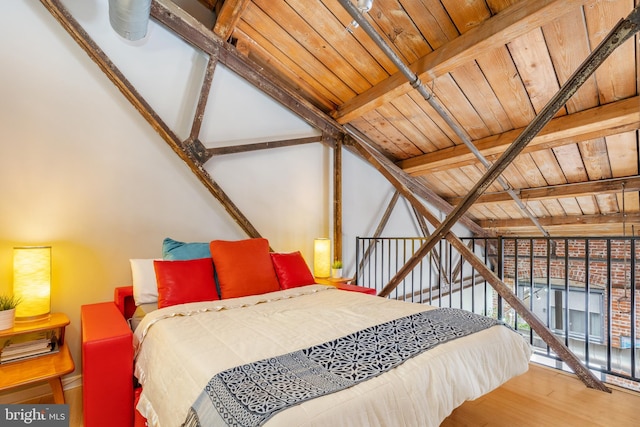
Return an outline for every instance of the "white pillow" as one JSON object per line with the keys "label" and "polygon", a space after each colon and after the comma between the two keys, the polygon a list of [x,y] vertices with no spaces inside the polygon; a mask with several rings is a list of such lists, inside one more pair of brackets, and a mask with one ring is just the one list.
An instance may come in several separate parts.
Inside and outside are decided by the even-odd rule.
{"label": "white pillow", "polygon": [[156,276],[154,266],[154,259],[130,259],[131,270],[132,274],[133,295],[136,306],[143,304],[156,303],[158,299],[158,293]]}

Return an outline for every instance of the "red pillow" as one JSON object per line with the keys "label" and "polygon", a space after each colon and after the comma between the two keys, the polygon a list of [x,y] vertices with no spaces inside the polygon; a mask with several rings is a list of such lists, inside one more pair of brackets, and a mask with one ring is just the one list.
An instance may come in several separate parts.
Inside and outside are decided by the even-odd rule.
{"label": "red pillow", "polygon": [[255,238],[236,241],[229,241],[215,240],[210,242],[210,249],[218,280],[221,297],[225,299],[276,291],[280,289],[279,285],[269,253],[269,247],[268,240],[263,238]]}
{"label": "red pillow", "polygon": [[271,253],[271,257],[281,289],[287,289],[307,285],[314,284],[315,280],[301,253],[297,251],[292,253]]}
{"label": "red pillow", "polygon": [[213,264],[210,258],[204,258],[202,259],[169,261],[155,260],[154,265],[156,275],[158,290],[158,307],[161,308],[183,303],[213,300],[219,299],[216,289],[214,278]]}

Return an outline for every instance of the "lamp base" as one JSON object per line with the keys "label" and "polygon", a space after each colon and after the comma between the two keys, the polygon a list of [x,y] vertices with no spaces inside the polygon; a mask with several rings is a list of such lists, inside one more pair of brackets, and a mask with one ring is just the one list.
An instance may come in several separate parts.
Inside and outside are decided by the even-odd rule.
{"label": "lamp base", "polygon": [[50,313],[45,313],[39,315],[24,317],[15,317],[15,322],[18,323],[25,323],[39,321],[44,320],[48,320],[50,317]]}

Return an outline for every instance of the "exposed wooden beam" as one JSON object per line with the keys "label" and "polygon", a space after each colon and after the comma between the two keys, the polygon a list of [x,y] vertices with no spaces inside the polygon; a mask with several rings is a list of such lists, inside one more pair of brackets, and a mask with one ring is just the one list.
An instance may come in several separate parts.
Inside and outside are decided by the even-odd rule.
{"label": "exposed wooden beam", "polygon": [[414,207],[413,209],[414,215],[418,224],[419,227],[422,233],[422,235],[426,237],[430,235],[427,224],[424,218]]}
{"label": "exposed wooden beam", "polygon": [[315,136],[313,137],[309,137],[257,143],[239,145],[235,146],[215,147],[206,149],[208,159],[213,156],[240,153],[260,150],[285,147],[311,143],[322,142],[322,136]]}
{"label": "exposed wooden beam", "polygon": [[[392,196],[391,200],[390,200],[388,205],[373,235],[374,239],[380,236],[388,222],[392,212],[395,207],[400,196],[400,194],[397,189]],[[367,258],[365,256],[363,259]]]}
{"label": "exposed wooden beam", "polygon": [[[522,152],[527,153],[540,150],[548,149],[582,141],[614,135],[640,128],[640,95],[631,98],[572,114],[552,119],[532,140]],[[451,147],[402,161],[398,163],[403,170],[411,175],[416,176],[478,163],[476,158],[464,144]],[[472,142],[486,158],[493,161],[512,144],[525,128],[520,128]]]}
{"label": "exposed wooden beam", "polygon": [[342,137],[335,140],[334,157],[334,163],[333,167],[334,171],[333,178],[333,224],[333,248],[334,252],[333,257],[333,261],[338,261],[342,262],[342,175],[342,157],[343,139]]}
{"label": "exposed wooden beam", "polygon": [[213,57],[209,57],[203,82],[202,84],[198,102],[194,116],[191,130],[189,138],[185,143],[187,145],[191,145],[198,144],[197,152],[200,153],[199,160],[203,163],[207,160],[201,157],[204,148],[200,143],[198,139],[208,99],[217,61]]}
{"label": "exposed wooden beam", "polygon": [[240,20],[242,14],[251,0],[225,0],[217,16],[215,26],[214,24],[213,32],[223,40],[228,40],[233,33],[239,20]]}
{"label": "exposed wooden beam", "polygon": [[[590,196],[614,193],[621,193],[623,185],[625,192],[640,191],[640,175],[634,176],[608,179],[579,183],[574,183],[518,190],[521,199],[527,201],[577,197],[588,195]],[[500,192],[486,193],[479,197],[475,203],[491,203],[511,201],[511,197],[505,192]],[[464,198],[460,197],[446,199],[450,204],[456,205]]]}
{"label": "exposed wooden beam", "polygon": [[[584,366],[571,350],[562,343],[538,317],[530,311],[526,305],[512,292],[510,288],[495,275],[474,252],[463,243],[455,234],[448,230],[444,236],[461,255],[465,259],[474,267],[497,292],[530,326],[545,342],[575,373],[587,387],[609,392],[611,391],[588,369]],[[376,155],[372,147],[352,138],[350,145],[384,175],[416,210],[434,225],[440,226],[437,219],[403,183],[402,172],[392,163],[385,163],[381,161],[384,157]],[[388,289],[386,285],[379,296],[388,296],[384,292]],[[422,259],[424,254],[418,260]]]}
{"label": "exposed wooden beam", "polygon": [[[588,0],[522,0],[511,6],[467,32],[423,57],[409,66],[423,82],[428,82],[451,71],[481,55],[505,44],[517,37],[542,26],[583,5]],[[345,124],[388,102],[412,90],[412,86],[401,73],[398,72],[340,106],[332,115],[340,123]]]}
{"label": "exposed wooden beam", "polygon": [[229,69],[297,115],[309,124],[332,138],[338,138],[342,133],[341,127],[337,122],[286,86],[277,76],[271,74],[250,59],[240,54],[234,46],[226,42],[178,7],[171,0],[152,0],[151,9],[151,16],[193,46],[212,56]]}
{"label": "exposed wooden beam", "polygon": [[369,241],[368,245],[357,268],[356,274],[352,280],[353,282],[358,276],[358,272],[362,270],[368,261],[376,243],[378,242],[377,238],[381,235],[383,230],[387,223],[400,196],[399,190],[396,190],[393,195],[372,237]]}
{"label": "exposed wooden beam", "polygon": [[[539,218],[539,221],[546,226],[561,226],[584,225],[619,224],[626,222],[630,223],[633,222],[640,224],[640,213],[619,213],[615,214],[609,214],[587,215],[574,216],[554,217]],[[530,222],[525,219],[490,219],[478,221],[480,225],[486,228],[509,228],[530,227]]]}
{"label": "exposed wooden beam", "polygon": [[[461,256],[460,257],[457,261],[455,266],[452,270],[451,276],[454,283],[456,282],[456,277],[457,277],[463,273],[463,264],[465,260],[465,258]],[[474,242],[470,239],[467,243],[467,247],[469,247],[472,251],[474,246]],[[465,278],[461,278],[461,283],[463,283]]]}
{"label": "exposed wooden beam", "polygon": [[[447,271],[444,267],[442,262],[442,258],[438,249],[434,248],[432,251],[433,255],[430,260],[435,269],[439,271],[440,276],[442,280],[444,280],[445,284],[450,287],[451,285]],[[430,234],[425,219],[416,208],[412,206],[412,210],[421,230],[423,236],[427,238]]]}
{"label": "exposed wooden beam", "polygon": [[246,234],[251,237],[260,237],[259,233],[220,187],[204,169],[198,159],[166,124],[129,82],[123,74],[89,36],[79,23],[75,20],[64,6],[60,0],[40,0],[43,5],[63,27],[78,44],[100,68],[129,101],[174,151],[187,165],[200,181],[219,202]]}

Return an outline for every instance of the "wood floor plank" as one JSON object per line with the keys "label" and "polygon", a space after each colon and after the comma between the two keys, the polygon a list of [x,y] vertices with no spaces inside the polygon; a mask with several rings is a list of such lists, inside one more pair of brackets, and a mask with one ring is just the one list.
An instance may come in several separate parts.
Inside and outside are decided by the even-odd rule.
{"label": "wood floor plank", "polygon": [[445,427],[476,426],[509,427],[514,426],[525,427],[556,426],[637,426],[640,418],[637,408],[640,404],[640,394],[618,388],[614,388],[611,394],[586,388],[575,376],[537,365],[531,364],[528,372],[511,380],[496,390],[474,401],[467,402],[455,410],[440,426]]}

